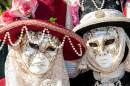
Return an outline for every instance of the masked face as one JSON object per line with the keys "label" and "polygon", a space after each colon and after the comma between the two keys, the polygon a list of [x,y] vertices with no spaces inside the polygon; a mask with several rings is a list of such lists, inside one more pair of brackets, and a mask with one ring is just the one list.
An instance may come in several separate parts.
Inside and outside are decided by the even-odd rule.
{"label": "masked face", "polygon": [[[36,44],[31,43],[30,41],[25,45],[23,45],[24,50],[23,48],[22,51],[23,55],[22,57],[25,63],[30,71],[35,74],[43,74],[47,72],[53,65],[54,61],[56,58],[58,49],[56,49],[52,46],[51,45],[49,42],[49,39],[46,33],[43,39],[40,43]],[[42,32],[30,32],[31,35],[30,35],[32,39],[34,42],[38,42],[41,38],[42,36]],[[59,39],[53,36],[52,35],[52,40],[55,44],[59,44],[60,43]],[[25,41],[27,41],[26,39]]]}
{"label": "masked face", "polygon": [[91,30],[92,31],[86,33],[84,36],[84,40],[87,40],[87,46],[90,46],[92,50],[95,57],[96,58],[92,58],[96,60],[96,62],[100,67],[105,68],[110,68],[115,61],[119,51],[119,39],[117,31],[113,28],[115,27],[100,27],[102,28],[98,28]]}

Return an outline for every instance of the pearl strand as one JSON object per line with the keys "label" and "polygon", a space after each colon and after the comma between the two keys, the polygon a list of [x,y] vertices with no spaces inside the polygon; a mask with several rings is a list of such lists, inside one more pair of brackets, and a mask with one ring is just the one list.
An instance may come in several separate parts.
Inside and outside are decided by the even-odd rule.
{"label": "pearl strand", "polygon": [[[120,81],[119,79],[118,81],[117,81],[115,86],[122,86],[121,82]],[[99,85],[98,81],[97,81],[94,86],[99,86]]]}
{"label": "pearl strand", "polygon": [[99,86],[98,80],[94,85],[95,86]]}
{"label": "pearl strand", "polygon": [[58,46],[57,46],[52,42],[51,37],[48,30],[47,30],[49,41],[51,45],[55,48],[62,48],[64,45],[65,40],[66,36],[63,37],[63,39],[62,43]]}
{"label": "pearl strand", "polygon": [[32,43],[36,44],[41,42],[44,37],[45,33],[45,30],[47,30],[49,41],[52,46],[54,46],[54,48],[61,48],[65,45],[64,44],[66,37],[67,37],[71,46],[74,51],[78,56],[82,56],[82,49],[81,44],[78,44],[78,45],[80,49],[80,54],[78,53],[73,44],[69,37],[70,36],[65,35],[63,38],[63,39],[62,43],[58,46],[57,46],[52,42],[51,37],[47,28],[46,27],[43,31],[43,33],[42,37],[39,42],[33,42],[30,37],[28,31],[27,27],[25,26],[23,26],[21,30],[21,33],[18,41],[16,42],[18,43],[13,44],[10,37],[10,33],[8,32],[6,33],[2,44],[0,48],[0,51],[2,49],[5,43],[7,35],[8,35],[8,38],[11,45],[14,46],[18,45],[21,41],[23,36],[23,32],[25,28],[29,41],[30,40]]}
{"label": "pearl strand", "polygon": [[80,49],[80,54],[78,53],[73,44],[69,37],[70,36],[67,36],[70,44],[75,53],[79,56],[82,56],[82,49],[81,44],[78,44],[78,45]]}
{"label": "pearl strand", "polygon": [[19,38],[17,42],[18,43],[13,44],[10,37],[10,33],[8,31],[7,33],[9,41],[12,46],[16,46],[21,42],[23,35],[24,28],[22,28],[21,31],[20,37]]}
{"label": "pearl strand", "polygon": [[93,3],[95,7],[99,10],[101,10],[103,8],[105,1],[106,0],[103,0],[101,7],[99,9],[98,6],[96,4],[94,0],[92,0]]}
{"label": "pearl strand", "polygon": [[[2,49],[5,43],[7,35],[7,33],[6,33],[3,41],[1,46],[0,47],[0,51]],[[0,39],[0,41],[1,41],[1,40]]]}
{"label": "pearl strand", "polygon": [[29,35],[28,28],[25,26],[22,27],[25,28],[27,35],[28,38],[30,42],[34,44],[38,44],[43,40],[45,33],[45,31],[46,29],[43,30],[43,33],[41,38],[40,41],[36,42],[32,41]]}
{"label": "pearl strand", "polygon": [[118,80],[115,86],[122,86],[121,82],[119,81],[121,80]]}
{"label": "pearl strand", "polygon": [[84,0],[82,0],[81,6],[81,10],[84,11]]}

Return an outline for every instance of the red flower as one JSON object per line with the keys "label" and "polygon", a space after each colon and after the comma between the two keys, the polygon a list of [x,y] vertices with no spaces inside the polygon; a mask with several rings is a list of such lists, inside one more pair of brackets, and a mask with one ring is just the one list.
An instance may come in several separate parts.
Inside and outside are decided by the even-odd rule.
{"label": "red flower", "polygon": [[20,19],[16,17],[15,17],[10,14],[10,10],[5,11],[7,12],[3,12],[1,17],[0,18],[0,25],[6,25],[15,21],[18,21]]}
{"label": "red flower", "polygon": [[29,16],[30,18],[31,12],[34,19],[35,18],[35,14],[34,14],[38,6],[38,1],[36,0],[13,0],[12,4],[11,13],[13,15],[17,17],[20,17],[20,19],[27,19]]}

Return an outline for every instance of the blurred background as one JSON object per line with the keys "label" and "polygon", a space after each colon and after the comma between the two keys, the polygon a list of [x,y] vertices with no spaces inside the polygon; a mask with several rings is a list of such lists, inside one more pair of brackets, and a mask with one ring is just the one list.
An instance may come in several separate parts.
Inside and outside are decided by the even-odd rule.
{"label": "blurred background", "polygon": [[[1,51],[0,49],[0,79],[4,78],[5,77],[4,70],[4,69],[6,58],[8,51],[8,45],[6,43],[2,49]],[[0,1],[0,12],[7,10],[6,9],[6,7],[4,7],[4,6],[1,2],[1,0]],[[3,42],[0,42],[0,47],[2,43]],[[1,9],[2,9],[2,10],[1,11]],[[1,13],[0,14],[1,16]]]}

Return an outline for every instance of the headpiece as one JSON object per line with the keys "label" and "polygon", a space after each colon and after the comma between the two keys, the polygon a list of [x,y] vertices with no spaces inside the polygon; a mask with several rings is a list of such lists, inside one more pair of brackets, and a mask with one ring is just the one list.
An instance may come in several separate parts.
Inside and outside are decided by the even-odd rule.
{"label": "headpiece", "polygon": [[[88,63],[90,63],[89,65],[92,69],[97,71],[100,72],[110,72],[114,70],[118,67],[121,62],[123,58],[124,54],[123,54],[125,50],[125,42],[127,39],[127,45],[129,48],[129,37],[128,37],[130,33],[129,25],[130,23],[130,19],[125,17],[123,13],[122,14],[123,7],[120,0],[80,0],[80,4],[81,8],[84,8],[80,11],[79,15],[81,15],[81,19],[79,24],[73,29],[73,31],[82,37],[85,33],[90,31],[90,34],[92,29],[93,31],[94,33],[95,31],[93,29],[98,28],[104,28],[102,27],[109,28],[114,28],[115,26],[115,29],[117,32],[119,36],[119,47],[120,47],[117,58],[115,61],[114,65],[110,68],[107,69],[99,67],[99,66],[96,62],[95,64],[95,60],[93,60],[94,56],[91,51],[90,47],[88,47],[86,53],[85,57],[87,57]],[[129,54],[127,56],[129,59]],[[93,69],[96,68],[98,69]],[[87,42],[87,39],[86,40]],[[123,40],[125,41],[122,41]]]}
{"label": "headpiece", "polygon": [[[53,42],[50,41],[50,42],[54,47],[59,48],[63,46],[64,44],[63,51],[64,59],[67,60],[71,60],[80,58],[84,53],[85,49],[85,44],[83,40],[77,35],[73,32],[67,29],[60,25],[64,25],[65,15],[65,5],[61,0],[57,1],[53,0],[52,1],[48,1],[38,0],[39,1],[33,0],[27,1],[21,0],[21,4],[20,1],[14,0],[12,9],[5,12],[1,17],[1,22],[0,22],[2,27],[0,29],[0,40],[3,41],[3,42],[0,48],[2,48],[4,43],[6,43],[12,46],[15,46],[20,43],[23,35],[24,30],[28,35],[28,32],[30,30],[44,31],[42,32],[53,35],[58,37],[62,42],[63,43],[59,46],[54,46]],[[57,19],[56,23],[58,24],[51,23],[45,20],[49,20],[52,17],[57,18]],[[6,17],[12,18],[13,21],[9,22],[7,22],[11,20],[5,21],[4,21]],[[31,15],[36,18],[34,19],[26,19]],[[55,4],[57,4],[60,3],[57,8]],[[29,34],[28,36],[29,40],[31,40],[29,36]],[[60,8],[61,6],[62,8],[62,9]],[[4,16],[7,15],[9,16]],[[27,20],[24,20],[25,19]]]}

